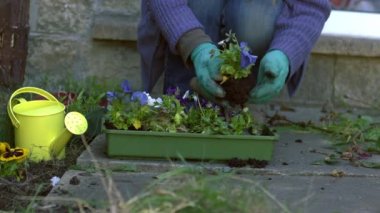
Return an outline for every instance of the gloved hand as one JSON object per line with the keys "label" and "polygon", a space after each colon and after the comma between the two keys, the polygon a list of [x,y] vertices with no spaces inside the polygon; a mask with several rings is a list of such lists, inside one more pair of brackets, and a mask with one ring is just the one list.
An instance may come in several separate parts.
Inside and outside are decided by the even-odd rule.
{"label": "gloved hand", "polygon": [[249,102],[257,104],[264,103],[270,100],[279,94],[285,84],[285,82],[289,72],[289,60],[283,52],[279,50],[274,50],[265,54],[263,58],[260,63],[259,72],[256,86],[251,90],[250,95]]}
{"label": "gloved hand", "polygon": [[222,80],[222,76],[220,74],[221,61],[218,56],[220,53],[217,47],[211,43],[202,43],[193,50],[191,54],[191,58],[195,67],[195,71],[199,88],[202,92],[203,96],[208,99],[213,100],[216,96],[221,98],[225,96],[225,91],[214,81]]}
{"label": "gloved hand", "polygon": [[205,98],[210,101],[220,106],[225,107],[229,107],[230,104],[229,103],[226,99],[220,98],[214,96],[210,96],[210,94],[205,94],[205,90],[201,89],[199,82],[198,84],[198,79],[195,77],[193,77],[190,82],[190,86],[192,89],[194,91],[200,96]]}

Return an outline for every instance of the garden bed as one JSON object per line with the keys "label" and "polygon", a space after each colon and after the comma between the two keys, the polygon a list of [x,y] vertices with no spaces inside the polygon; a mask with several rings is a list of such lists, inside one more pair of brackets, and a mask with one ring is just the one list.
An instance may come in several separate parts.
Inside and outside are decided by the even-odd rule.
{"label": "garden bed", "polygon": [[173,133],[145,131],[124,130],[104,129],[106,137],[107,145],[107,152],[109,157],[124,157],[159,158],[183,158],[189,160],[228,160],[234,158],[242,159],[271,160],[275,143],[278,139],[278,135],[270,136],[242,135],[214,135],[194,133]]}

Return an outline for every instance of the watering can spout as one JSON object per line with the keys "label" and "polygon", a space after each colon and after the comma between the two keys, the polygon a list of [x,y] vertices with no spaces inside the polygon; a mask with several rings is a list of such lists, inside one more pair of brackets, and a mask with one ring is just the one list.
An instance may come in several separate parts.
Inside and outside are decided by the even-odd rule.
{"label": "watering can spout", "polygon": [[62,155],[62,151],[66,145],[69,141],[72,135],[80,135],[85,133],[87,129],[88,126],[86,118],[81,114],[78,112],[69,112],[65,117],[64,121],[66,128],[64,128],[60,134],[55,138],[53,140],[50,144],[49,150],[51,155],[51,156],[56,157],[60,156],[61,153]]}
{"label": "watering can spout", "polygon": [[53,139],[53,140],[50,144],[49,151],[52,157],[58,157],[66,145],[69,141],[72,136],[72,132],[71,134],[67,129],[64,129],[57,137]]}

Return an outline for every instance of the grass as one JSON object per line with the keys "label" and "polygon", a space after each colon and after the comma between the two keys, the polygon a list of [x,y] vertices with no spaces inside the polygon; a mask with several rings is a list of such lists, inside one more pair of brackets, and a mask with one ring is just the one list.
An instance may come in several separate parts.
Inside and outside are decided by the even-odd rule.
{"label": "grass", "polygon": [[254,181],[234,175],[219,174],[212,172],[187,167],[171,171],[162,175],[140,194],[131,199],[121,207],[127,212],[172,212],[195,213],[232,212],[290,212],[287,208],[277,200],[266,190]]}

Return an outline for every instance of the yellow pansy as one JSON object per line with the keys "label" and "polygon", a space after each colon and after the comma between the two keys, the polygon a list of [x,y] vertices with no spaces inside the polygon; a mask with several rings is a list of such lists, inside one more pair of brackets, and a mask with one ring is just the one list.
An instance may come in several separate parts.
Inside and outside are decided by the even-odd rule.
{"label": "yellow pansy", "polygon": [[0,142],[0,154],[4,153],[5,152],[10,150],[10,145],[8,143],[4,142]]}
{"label": "yellow pansy", "polygon": [[20,162],[24,161],[27,157],[29,153],[29,150],[25,148],[12,148],[7,151],[1,154],[0,157],[0,161],[7,162],[12,161],[16,160],[14,161]]}
{"label": "yellow pansy", "polygon": [[136,130],[140,129],[142,125],[140,120],[135,119],[133,122],[133,125]]}

